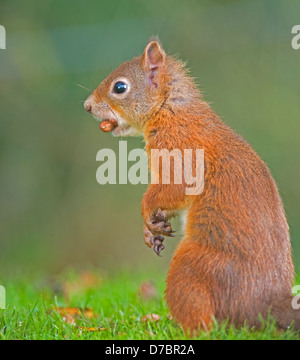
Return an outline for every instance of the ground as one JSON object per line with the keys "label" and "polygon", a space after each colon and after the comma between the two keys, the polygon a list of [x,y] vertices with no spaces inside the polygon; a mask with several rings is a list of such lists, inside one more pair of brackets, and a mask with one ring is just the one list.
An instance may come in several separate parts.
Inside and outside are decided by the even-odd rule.
{"label": "ground", "polygon": [[[12,277],[6,282],[1,279],[6,291],[6,310],[0,310],[0,339],[106,339],[115,340],[124,339],[173,340],[188,339],[178,324],[173,320],[163,299],[164,283],[164,275],[159,275],[151,277],[145,273],[137,273],[133,274],[129,272],[107,276],[94,271],[79,272],[69,271],[62,275],[51,278],[43,276],[35,277]],[[239,329],[216,323],[214,328],[209,332],[201,332],[198,339],[300,339],[299,333],[291,331],[278,331],[273,322],[269,321],[259,330],[255,331],[246,327]]]}

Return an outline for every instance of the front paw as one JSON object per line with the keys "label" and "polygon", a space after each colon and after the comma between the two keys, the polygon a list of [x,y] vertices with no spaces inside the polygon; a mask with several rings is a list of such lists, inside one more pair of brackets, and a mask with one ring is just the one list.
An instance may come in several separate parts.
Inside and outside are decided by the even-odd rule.
{"label": "front paw", "polygon": [[160,209],[158,209],[149,219],[147,222],[147,225],[149,229],[152,233],[156,235],[158,234],[166,236],[173,237],[174,232],[172,229],[171,225],[168,221],[167,212]]}
{"label": "front paw", "polygon": [[153,248],[154,252],[159,256],[162,256],[160,255],[161,251],[166,247],[163,245],[164,237],[161,235],[153,235],[146,225],[144,227],[144,240],[147,246]]}
{"label": "front paw", "polygon": [[152,248],[159,257],[161,251],[166,247],[162,244],[164,240],[164,236],[174,237],[174,232],[172,229],[171,224],[166,220],[168,220],[167,216],[167,212],[160,209],[158,209],[154,215],[150,216],[146,223],[144,227],[144,239],[147,246]]}

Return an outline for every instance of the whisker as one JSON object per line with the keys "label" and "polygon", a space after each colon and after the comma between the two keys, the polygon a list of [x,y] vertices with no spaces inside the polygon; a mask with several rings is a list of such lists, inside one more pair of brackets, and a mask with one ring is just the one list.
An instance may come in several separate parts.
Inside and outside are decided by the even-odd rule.
{"label": "whisker", "polygon": [[109,109],[114,115],[116,118],[117,119],[118,118],[112,108],[107,104],[107,105]]}
{"label": "whisker", "polygon": [[78,84],[74,84],[77,85],[79,87],[84,89],[90,92],[91,92],[91,90],[87,88],[82,85]]}

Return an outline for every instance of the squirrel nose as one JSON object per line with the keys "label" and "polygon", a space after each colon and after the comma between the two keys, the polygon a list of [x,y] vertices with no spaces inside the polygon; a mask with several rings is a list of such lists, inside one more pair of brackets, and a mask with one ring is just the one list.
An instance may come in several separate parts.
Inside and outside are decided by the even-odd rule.
{"label": "squirrel nose", "polygon": [[84,104],[84,107],[87,112],[91,113],[92,109],[92,106],[89,100],[86,100]]}

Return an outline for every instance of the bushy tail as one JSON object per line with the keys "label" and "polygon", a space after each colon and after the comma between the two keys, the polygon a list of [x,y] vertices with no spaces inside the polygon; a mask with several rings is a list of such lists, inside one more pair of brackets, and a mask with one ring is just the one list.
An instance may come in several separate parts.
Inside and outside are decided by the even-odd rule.
{"label": "bushy tail", "polygon": [[273,303],[271,309],[271,314],[276,320],[278,327],[285,329],[289,328],[291,324],[294,330],[300,330],[300,296],[298,295],[294,297],[292,295],[288,295],[275,300],[277,301]]}

